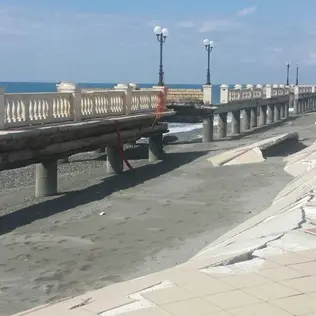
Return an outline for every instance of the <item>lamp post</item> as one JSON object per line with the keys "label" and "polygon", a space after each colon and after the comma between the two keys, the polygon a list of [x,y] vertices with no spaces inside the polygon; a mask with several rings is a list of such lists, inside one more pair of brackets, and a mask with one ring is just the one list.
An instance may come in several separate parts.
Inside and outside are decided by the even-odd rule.
{"label": "lamp post", "polygon": [[158,86],[164,86],[164,80],[163,61],[163,45],[166,41],[168,36],[168,29],[166,28],[161,28],[160,26],[156,26],[154,29],[154,33],[156,34],[158,42],[159,42],[160,46],[160,56],[159,73],[159,77]]}
{"label": "lamp post", "polygon": [[211,85],[210,66],[210,59],[211,53],[214,47],[214,42],[207,39],[206,38],[203,42],[204,45],[206,49],[207,53],[207,61],[208,65],[207,70],[207,76],[206,85]]}
{"label": "lamp post", "polygon": [[297,63],[296,70],[296,85],[300,84],[299,83],[299,66]]}
{"label": "lamp post", "polygon": [[288,61],[287,66],[287,76],[286,85],[289,86],[289,79],[290,81],[289,77],[290,69],[290,64]]}

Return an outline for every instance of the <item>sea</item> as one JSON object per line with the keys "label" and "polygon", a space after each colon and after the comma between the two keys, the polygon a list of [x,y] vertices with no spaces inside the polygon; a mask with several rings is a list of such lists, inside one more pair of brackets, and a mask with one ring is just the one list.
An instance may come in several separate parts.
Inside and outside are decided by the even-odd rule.
{"label": "sea", "polygon": [[[6,93],[25,93],[48,92],[56,92],[56,84],[59,82],[0,82],[0,87],[4,88]],[[169,133],[172,134],[192,131],[202,128],[202,124],[196,123],[169,123]],[[84,88],[113,88],[117,83],[86,83],[78,83],[78,86]],[[202,84],[165,84],[171,89],[201,89]],[[213,84],[213,104],[219,104],[220,100],[220,84]],[[139,84],[139,88],[150,88],[155,84]],[[217,126],[217,119],[215,116],[214,123]],[[228,121],[232,120],[228,116]]]}

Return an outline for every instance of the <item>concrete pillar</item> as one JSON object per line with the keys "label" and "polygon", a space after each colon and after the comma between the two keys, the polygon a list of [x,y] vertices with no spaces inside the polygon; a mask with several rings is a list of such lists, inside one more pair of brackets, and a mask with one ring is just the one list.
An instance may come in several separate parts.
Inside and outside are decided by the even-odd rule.
{"label": "concrete pillar", "polygon": [[289,97],[289,103],[287,107],[287,112],[288,110],[287,117],[289,116],[289,109],[294,107],[294,92],[293,94],[292,90],[290,90]]}
{"label": "concrete pillar", "polygon": [[56,85],[57,92],[64,93],[71,93],[71,97],[70,101],[71,103],[71,107],[73,111],[73,119],[78,122],[82,120],[82,110],[81,106],[82,94],[80,87],[79,88],[76,84],[69,82],[60,82],[60,83]]}
{"label": "concrete pillar", "polygon": [[261,105],[263,106],[259,106],[259,126],[263,126],[266,125],[267,121],[267,106],[265,105]]}
{"label": "concrete pillar", "polygon": [[148,158],[150,162],[155,162],[164,158],[163,143],[163,135],[161,134],[157,134],[149,137],[149,153]]}
{"label": "concrete pillar", "polygon": [[256,107],[252,108],[251,109],[251,113],[250,128],[252,128],[257,127],[258,119],[258,108]]}
{"label": "concrete pillar", "polygon": [[295,114],[299,114],[300,113],[299,96],[299,86],[295,85],[297,86],[294,86],[294,93],[293,106],[294,112]]}
{"label": "concrete pillar", "polygon": [[123,160],[121,156],[120,150],[120,146],[118,145],[108,145],[107,148],[107,153],[106,170],[108,174],[118,174],[122,172],[123,172]]}
{"label": "concrete pillar", "polygon": [[220,101],[221,105],[223,103],[228,103],[229,101],[229,89],[228,85],[222,84],[220,87]]}
{"label": "concrete pillar", "polygon": [[272,96],[272,86],[271,85],[267,85],[265,86],[266,94],[266,98],[271,98]]}
{"label": "concrete pillar", "polygon": [[213,125],[214,125],[213,121],[213,117],[211,118],[208,117],[203,119],[203,132],[202,141],[203,143],[207,143],[213,141]]}
{"label": "concrete pillar", "polygon": [[280,118],[281,120],[284,119],[285,115],[285,104],[280,104]]}
{"label": "concrete pillar", "polygon": [[222,113],[217,117],[219,117],[218,122],[218,134],[219,138],[223,138],[227,136],[227,113]]}
{"label": "concrete pillar", "polygon": [[40,163],[36,164],[36,175],[35,196],[38,197],[44,197],[51,196],[57,194],[57,160],[47,160],[47,161]]}
{"label": "concrete pillar", "polygon": [[274,116],[274,122],[276,122],[280,121],[280,104],[276,104],[274,107],[274,114],[273,112]]}
{"label": "concrete pillar", "polygon": [[242,111],[242,129],[243,131],[251,129],[250,128],[250,124],[251,110],[249,109],[245,109],[243,110]]}
{"label": "concrete pillar", "polygon": [[307,101],[303,100],[299,102],[300,104],[300,113],[304,113],[305,112],[306,102]]}
{"label": "concrete pillar", "polygon": [[[129,85],[130,84],[124,84],[120,83],[115,86],[114,85],[114,90],[119,91],[123,91],[125,94],[124,102],[123,107],[124,114],[127,115],[131,113],[132,102],[132,98],[133,90],[134,87]],[[158,89],[163,89],[163,87],[158,87]],[[157,87],[153,87],[154,89]]]}
{"label": "concrete pillar", "polygon": [[203,85],[203,103],[206,104],[212,104],[213,101],[212,96],[212,85]]}
{"label": "concrete pillar", "polygon": [[284,118],[288,118],[290,113],[289,111],[290,105],[291,104],[287,103],[284,105]]}
{"label": "concrete pillar", "polygon": [[240,134],[240,110],[236,110],[238,111],[233,111],[232,114],[232,126],[231,124],[232,130],[232,134]]}
{"label": "concrete pillar", "polygon": [[274,104],[269,104],[267,107],[267,124],[270,124],[274,122],[274,106],[275,108]]}

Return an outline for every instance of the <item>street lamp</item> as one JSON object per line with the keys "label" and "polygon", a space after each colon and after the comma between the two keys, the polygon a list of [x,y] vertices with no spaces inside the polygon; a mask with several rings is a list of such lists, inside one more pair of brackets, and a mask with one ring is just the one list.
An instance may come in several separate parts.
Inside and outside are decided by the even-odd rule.
{"label": "street lamp", "polygon": [[290,64],[288,61],[287,66],[287,76],[286,85],[289,86],[289,78],[290,68]]}
{"label": "street lamp", "polygon": [[206,85],[211,85],[210,74],[210,59],[211,53],[214,47],[214,42],[207,39],[204,39],[203,43],[206,49],[207,53],[208,62],[207,75]]}
{"label": "street lamp", "polygon": [[158,86],[164,86],[164,81],[163,62],[163,44],[165,43],[168,36],[168,29],[166,28],[161,28],[160,26],[156,26],[154,29],[154,33],[156,34],[158,42],[160,43],[160,58],[159,73],[159,77]]}

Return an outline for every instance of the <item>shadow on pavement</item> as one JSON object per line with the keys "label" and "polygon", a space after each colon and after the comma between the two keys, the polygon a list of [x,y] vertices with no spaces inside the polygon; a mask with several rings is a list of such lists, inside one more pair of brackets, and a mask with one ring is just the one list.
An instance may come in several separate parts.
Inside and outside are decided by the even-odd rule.
{"label": "shadow on pavement", "polygon": [[300,151],[309,146],[307,146],[301,142],[296,140],[290,139],[288,139],[281,143],[275,145],[267,149],[262,151],[262,154],[264,158],[275,157],[285,157],[291,155]]}
{"label": "shadow on pavement", "polygon": [[153,164],[149,164],[138,168],[134,171],[127,171],[119,175],[107,177],[100,183],[81,190],[68,192],[62,194],[50,200],[43,201],[37,204],[26,207],[12,213],[0,217],[0,234],[5,234],[17,228],[31,223],[34,221],[46,218],[55,214],[67,211],[80,205],[84,205],[94,201],[101,200],[115,192],[129,188],[174,170],[185,164],[189,163],[208,153],[208,151],[199,151],[197,152],[167,153],[166,160]]}

